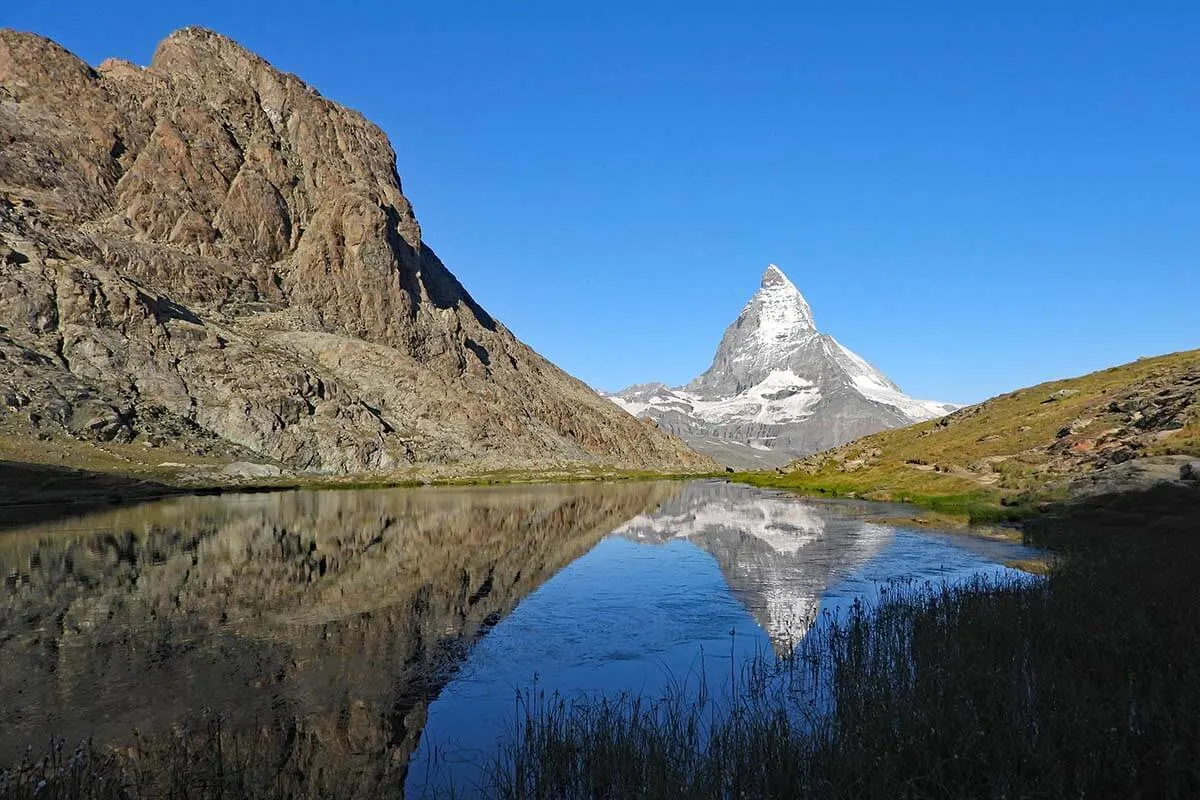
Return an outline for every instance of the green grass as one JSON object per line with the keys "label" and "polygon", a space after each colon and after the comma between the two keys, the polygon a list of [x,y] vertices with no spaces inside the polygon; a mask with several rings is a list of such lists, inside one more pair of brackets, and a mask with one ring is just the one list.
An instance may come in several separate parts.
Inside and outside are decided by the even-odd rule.
{"label": "green grass", "polygon": [[911,489],[898,486],[894,483],[887,484],[888,488],[880,488],[876,474],[838,475],[815,477],[799,472],[781,474],[776,472],[744,472],[728,475],[731,480],[763,488],[777,488],[808,496],[839,498],[858,498],[878,501],[907,503],[942,515],[947,521],[969,524],[1006,523],[1019,522],[1037,513],[1039,504],[1058,498],[1052,492],[1031,493],[1010,498],[998,491],[983,489],[965,482],[947,482],[941,485],[929,483]]}

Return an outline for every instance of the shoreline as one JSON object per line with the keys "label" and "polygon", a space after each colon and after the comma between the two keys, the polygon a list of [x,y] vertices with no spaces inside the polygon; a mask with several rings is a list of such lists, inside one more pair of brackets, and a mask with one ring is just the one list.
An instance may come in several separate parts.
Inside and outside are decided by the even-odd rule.
{"label": "shoreline", "polygon": [[214,469],[185,473],[151,469],[133,470],[101,469],[12,460],[0,454],[0,485],[6,489],[0,497],[0,530],[28,523],[81,515],[98,509],[132,505],[188,495],[205,496],[302,491],[341,491],[430,487],[540,485],[594,482],[719,480],[811,498],[901,504],[912,508],[911,513],[892,513],[870,520],[881,524],[1010,541],[1025,538],[1031,528],[1081,503],[1136,493],[1152,487],[1144,484],[1118,485],[1101,494],[1075,496],[1047,487],[1031,490],[1014,499],[985,489],[923,493],[899,492],[861,480],[829,484],[798,472],[756,471],[734,472],[659,472],[584,465],[547,467],[543,469],[501,468],[475,470],[433,465],[388,474],[322,475],[293,474],[255,478],[222,473]]}
{"label": "shoreline", "polygon": [[499,486],[628,481],[681,481],[726,477],[719,473],[663,473],[641,470],[623,470],[589,467],[530,470],[510,469],[437,473],[399,474],[392,476],[357,475],[337,476],[302,476],[292,475],[258,479],[230,477],[221,481],[218,472],[211,475],[212,480],[181,481],[169,475],[149,476],[126,472],[94,471],[68,466],[0,460],[0,484],[5,490],[0,496],[0,530],[30,523],[86,514],[98,509],[132,505],[183,496],[206,496],[303,491],[344,491],[434,487]]}

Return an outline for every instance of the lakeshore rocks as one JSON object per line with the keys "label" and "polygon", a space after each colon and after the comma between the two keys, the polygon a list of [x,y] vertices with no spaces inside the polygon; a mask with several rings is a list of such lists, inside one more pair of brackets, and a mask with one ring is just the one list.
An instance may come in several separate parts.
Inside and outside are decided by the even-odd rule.
{"label": "lakeshore rocks", "polygon": [[224,467],[223,474],[230,477],[241,478],[267,478],[280,476],[283,471],[276,465],[247,462],[234,462]]}

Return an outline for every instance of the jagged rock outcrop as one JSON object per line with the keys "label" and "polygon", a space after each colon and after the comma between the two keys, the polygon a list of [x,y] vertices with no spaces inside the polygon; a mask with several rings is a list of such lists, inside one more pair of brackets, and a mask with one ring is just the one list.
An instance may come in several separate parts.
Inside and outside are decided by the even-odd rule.
{"label": "jagged rock outcrop", "polygon": [[871,433],[936,417],[956,409],[956,405],[912,399],[878,370],[830,336],[817,330],[809,304],[778,267],[770,265],[762,276],[761,285],[735,321],[727,328],[709,369],[683,387],[673,389],[659,383],[639,384],[608,396],[635,416],[649,417],[699,450],[733,467],[780,466],[795,457],[823,450]]}
{"label": "jagged rock outcrop", "polygon": [[9,718],[0,730],[0,770],[56,735],[75,743],[91,735],[99,747],[131,745],[135,729],[144,736],[139,760],[148,781],[138,796],[166,794],[155,782],[179,779],[200,795],[216,770],[204,760],[170,759],[156,748],[178,726],[196,726],[198,709],[207,708],[223,722],[227,748],[249,753],[255,771],[250,796],[333,797],[399,797],[409,757],[418,744],[428,705],[457,670],[472,643],[526,596],[624,520],[654,508],[680,489],[677,483],[630,482],[531,487],[284,493],[182,498],[100,513],[76,520],[67,532],[57,523],[7,531],[0,539],[0,692]]}
{"label": "jagged rock outcrop", "polygon": [[68,435],[97,441],[170,440],[203,452],[264,456],[288,468],[326,473],[391,470],[415,463],[470,463],[478,467],[541,466],[579,462],[678,470],[709,465],[662,431],[630,419],[524,345],[476,303],[421,238],[420,227],[401,188],[392,147],[379,128],[219,34],[189,27],[163,40],[146,69],[113,59],[94,69],[43,36],[0,30],[0,401],[4,434],[34,436]]}

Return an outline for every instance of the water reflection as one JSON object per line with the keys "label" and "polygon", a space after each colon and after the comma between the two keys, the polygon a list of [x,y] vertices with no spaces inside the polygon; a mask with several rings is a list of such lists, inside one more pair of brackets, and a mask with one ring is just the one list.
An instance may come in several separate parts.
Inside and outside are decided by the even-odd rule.
{"label": "water reflection", "polygon": [[163,732],[203,707],[215,710],[232,732],[272,742],[281,782],[305,796],[351,795],[401,781],[424,724],[427,703],[454,673],[471,643],[537,587],[626,519],[655,507],[679,485],[643,484],[295,493],[177,499],[0,534],[0,697],[4,697],[4,724],[0,731],[0,763],[9,763],[53,735],[124,743],[134,730]]}
{"label": "water reflection", "polygon": [[898,507],[862,502],[822,502],[721,482],[689,482],[655,510],[635,516],[529,596],[472,649],[464,665],[433,702],[409,778],[412,796],[476,786],[495,755],[497,738],[513,729],[515,692],[573,701],[584,695],[707,698],[716,703],[751,661],[792,646],[808,631],[820,612],[840,610],[857,597],[873,598],[883,583],[896,579],[955,581],[977,574],[1004,572],[1004,560],[1029,556],[1030,550],[1010,543],[978,544],[969,537],[937,535],[873,523],[872,519],[897,515]]}
{"label": "water reflection", "polygon": [[614,532],[644,544],[686,539],[714,557],[730,590],[747,609],[779,650],[789,648],[805,634],[816,618],[822,596],[832,584],[848,576],[880,552],[892,540],[894,529],[862,520],[852,513],[852,506],[838,506],[836,511],[798,498],[727,484],[693,483],[653,513],[640,515]]}
{"label": "water reflection", "polygon": [[[513,689],[537,685],[566,695],[658,691],[681,682],[728,684],[731,671],[763,649],[787,647],[803,635],[819,610],[839,607],[892,577],[957,579],[1025,553],[1008,545],[982,545],[874,524],[869,520],[891,510],[868,503],[819,503],[747,487],[711,482],[289,493],[177,499],[0,533],[0,767],[54,735],[124,745],[136,729],[154,740],[210,708],[234,743],[251,753],[270,792],[309,797],[392,795],[407,783],[413,797],[454,779],[460,788],[472,785],[513,717]],[[195,767],[164,761],[153,767],[161,772]]]}

